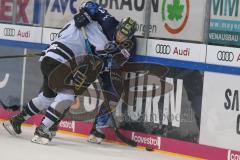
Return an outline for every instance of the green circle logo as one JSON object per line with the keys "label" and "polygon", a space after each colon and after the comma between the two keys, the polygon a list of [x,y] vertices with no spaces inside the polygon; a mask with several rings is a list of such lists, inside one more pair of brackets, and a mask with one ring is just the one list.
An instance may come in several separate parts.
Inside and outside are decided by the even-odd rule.
{"label": "green circle logo", "polygon": [[163,0],[162,7],[162,21],[163,19],[165,29],[169,32],[173,34],[176,34],[182,31],[186,25],[187,21],[188,21],[190,8],[190,4],[189,0],[181,0],[184,1],[185,1],[185,5],[180,2],[182,1],[180,0],[172,0],[172,3],[169,3],[170,0]]}

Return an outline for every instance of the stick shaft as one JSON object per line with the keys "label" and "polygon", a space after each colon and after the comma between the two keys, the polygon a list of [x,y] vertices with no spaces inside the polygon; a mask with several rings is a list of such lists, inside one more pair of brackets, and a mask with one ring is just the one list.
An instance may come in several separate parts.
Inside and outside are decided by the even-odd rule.
{"label": "stick shaft", "polygon": [[94,54],[91,48],[91,45],[88,39],[88,37],[84,27],[81,27],[81,29],[85,42],[85,46],[89,55],[91,55],[92,59],[93,65],[95,64]]}
{"label": "stick shaft", "polygon": [[43,53],[28,53],[30,54],[22,55],[12,55],[0,56],[0,59],[13,58],[19,58],[30,57],[43,56]]}

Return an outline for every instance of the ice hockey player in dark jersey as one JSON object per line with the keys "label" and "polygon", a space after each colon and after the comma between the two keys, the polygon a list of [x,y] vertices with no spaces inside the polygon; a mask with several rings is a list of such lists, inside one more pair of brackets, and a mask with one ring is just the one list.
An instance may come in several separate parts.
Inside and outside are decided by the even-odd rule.
{"label": "ice hockey player in dark jersey", "polygon": [[[92,2],[88,2],[83,4],[79,11],[70,22],[66,24],[60,32],[58,37],[45,51],[45,56],[41,57],[41,71],[43,75],[43,83],[42,92],[36,97],[31,100],[25,105],[23,106],[23,110],[18,114],[2,125],[12,134],[21,134],[21,124],[32,116],[38,114],[41,110],[46,110],[45,116],[40,125],[36,128],[32,142],[42,144],[48,144],[53,138],[51,130],[64,116],[64,114],[74,102],[75,94],[74,90],[67,88],[61,88],[61,90],[56,91],[50,88],[48,79],[50,74],[60,65],[69,61],[70,61],[69,68],[74,70],[77,64],[74,60],[76,57],[87,54],[83,33],[80,27],[84,27],[88,37],[88,39],[96,56],[103,51],[111,50],[113,54],[112,46],[122,46],[115,51],[121,53],[120,59],[121,59],[120,63],[115,63],[120,67],[131,58],[135,52],[136,44],[135,38],[133,37],[134,31],[135,33],[136,22],[130,18],[125,18],[120,22],[118,21],[105,10],[96,3]],[[109,73],[102,71],[100,76],[108,83],[109,81]],[[90,134],[95,135],[94,133],[100,133],[94,128]],[[110,85],[104,85],[106,90],[111,89]],[[126,43],[126,42],[132,45],[120,45]],[[57,79],[57,81],[64,81],[61,79]],[[98,118],[96,118],[96,122],[98,122]],[[99,110],[102,110],[102,105]],[[115,62],[119,62],[117,59]],[[75,82],[74,76],[73,81]]]}
{"label": "ice hockey player in dark jersey", "polygon": [[[88,2],[84,4],[83,3],[81,10],[82,10],[88,14],[93,20],[98,22],[101,26],[104,33],[107,37],[110,42],[105,46],[109,46],[105,48],[112,48],[112,46],[122,44],[127,44],[124,46],[130,46],[126,48],[123,47],[122,51],[125,56],[123,59],[125,62],[130,60],[130,57],[135,54],[136,50],[136,40],[134,36],[134,34],[136,30],[136,22],[130,18],[125,18],[121,20],[121,22],[118,21],[104,9],[96,3],[92,2]],[[88,141],[94,143],[101,143],[101,142],[105,137],[101,129],[108,126],[106,125],[110,118],[110,114],[108,109],[102,104],[99,109],[99,112],[95,119],[94,123],[90,132],[90,137],[89,135]],[[110,92],[114,92],[114,87],[111,82],[110,76],[110,72],[106,71],[101,74],[101,75],[103,82],[103,89],[106,91]],[[119,64],[119,59],[114,62],[118,61]],[[120,63],[124,63],[122,62],[120,61]],[[117,64],[112,64],[115,65]],[[115,94],[117,93],[112,93]]]}

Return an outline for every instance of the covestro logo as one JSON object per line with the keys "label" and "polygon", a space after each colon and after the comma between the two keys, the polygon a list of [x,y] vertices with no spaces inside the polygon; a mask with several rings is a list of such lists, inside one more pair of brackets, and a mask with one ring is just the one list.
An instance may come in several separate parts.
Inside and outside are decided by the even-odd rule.
{"label": "covestro logo", "polygon": [[73,131],[74,133],[75,129],[75,121],[61,121],[59,125],[59,127],[66,129],[69,129]]}
{"label": "covestro logo", "polygon": [[155,139],[155,137],[145,136],[136,135],[134,131],[132,134],[132,140],[136,141],[135,142],[144,144],[157,147],[159,149],[160,149],[161,143],[161,139],[160,137],[156,137]]}
{"label": "covestro logo", "polygon": [[240,160],[240,153],[239,152],[235,152],[231,150],[228,150],[228,159],[226,160]]}
{"label": "covestro logo", "polygon": [[172,34],[176,34],[182,31],[186,25],[189,18],[190,7],[190,3],[189,0],[170,0],[172,1],[163,0],[162,7],[162,19],[164,23],[164,26],[167,31]]}

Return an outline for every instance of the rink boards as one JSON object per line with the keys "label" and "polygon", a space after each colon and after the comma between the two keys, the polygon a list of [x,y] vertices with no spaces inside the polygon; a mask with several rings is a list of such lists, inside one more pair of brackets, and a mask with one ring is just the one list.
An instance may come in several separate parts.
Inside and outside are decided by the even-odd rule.
{"label": "rink boards", "polygon": [[[142,98],[135,98],[134,101],[139,107],[128,106],[127,113],[131,123],[138,121],[144,124],[152,126],[152,130],[158,126],[167,126],[173,127],[156,134],[147,134],[143,132],[145,126],[141,126],[134,131],[122,131],[129,137],[136,141],[142,146],[150,146],[157,149],[210,159],[229,160],[239,159],[240,155],[238,142],[240,131],[239,98],[239,77],[240,69],[238,68],[240,57],[240,53],[238,48],[215,46],[211,45],[179,42],[149,39],[145,44],[143,39],[139,38],[137,43],[142,44],[138,49],[138,54],[134,60],[139,61],[161,64],[170,68],[170,73],[163,78],[173,86],[176,92],[170,92],[163,96],[157,97],[153,94],[150,96],[142,95]],[[13,60],[1,61],[0,67],[4,69],[0,76],[0,96],[10,104],[25,102],[34,96],[41,84],[39,66],[36,59],[33,60],[15,59]],[[0,56],[5,55],[24,54],[24,50],[19,47],[41,49],[55,39],[59,30],[55,29],[36,27],[0,24],[0,31],[1,43],[19,48],[8,48],[9,50],[0,50]],[[60,124],[62,130],[84,134],[89,134],[90,123],[74,121],[65,121]],[[193,114],[194,100],[189,100],[189,95],[192,97],[198,97],[196,106],[201,112],[200,131],[197,128],[196,121]],[[107,137],[112,140],[118,140],[111,129],[107,129]],[[87,111],[89,97],[82,97],[83,105]],[[196,86],[186,85],[197,79],[199,80],[196,84],[200,87],[195,89]],[[120,117],[124,115],[123,109],[118,109],[115,113]],[[1,118],[8,118],[9,114],[1,110]],[[186,75],[178,77],[173,74],[185,72],[186,70]],[[141,121],[141,114],[148,116],[155,115],[151,117],[146,117]],[[199,72],[197,75],[187,73],[194,73],[195,70]],[[126,127],[126,130],[131,130],[132,128]],[[174,118],[168,119],[169,115]],[[135,81],[140,82],[141,78]],[[171,112],[167,108],[171,107]],[[39,117],[34,118],[39,121]],[[150,110],[147,106],[151,105]],[[144,78],[150,79],[148,76]],[[162,112],[161,108],[165,109]],[[175,97],[173,100],[171,96]]]}

